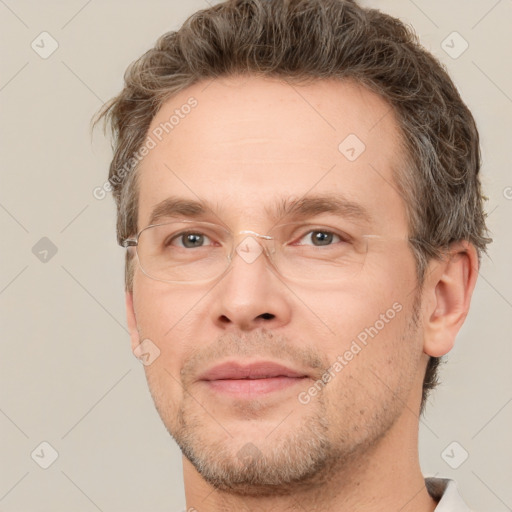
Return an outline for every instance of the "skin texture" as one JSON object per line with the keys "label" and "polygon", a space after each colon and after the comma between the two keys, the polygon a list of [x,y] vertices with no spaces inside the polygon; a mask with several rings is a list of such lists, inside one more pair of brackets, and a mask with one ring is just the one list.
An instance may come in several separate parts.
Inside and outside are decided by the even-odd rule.
{"label": "skin texture", "polygon": [[[199,104],[146,156],[139,169],[139,230],[147,226],[153,206],[170,196],[193,200],[208,200],[216,208],[200,220],[225,223],[233,233],[248,229],[265,235],[275,223],[268,210],[283,199],[297,199],[314,194],[342,195],[367,209],[370,221],[343,221],[356,235],[369,234],[380,236],[370,244],[361,271],[338,282],[286,280],[274,271],[263,254],[250,264],[236,255],[228,272],[212,282],[197,284],[170,284],[150,279],[136,266],[133,292],[125,294],[132,349],[147,337],[160,349],[160,356],[145,368],[149,388],[164,425],[182,448],[187,507],[201,510],[300,510],[317,511],[374,510],[429,511],[436,507],[425,488],[418,461],[417,438],[422,381],[429,355],[438,356],[448,353],[467,313],[478,267],[475,249],[464,241],[454,243],[446,259],[430,262],[423,287],[418,289],[413,255],[405,240],[408,234],[406,207],[393,184],[393,170],[400,166],[399,131],[391,109],[381,98],[352,82],[322,81],[300,86],[273,79],[234,77],[198,83],[166,102],[153,120],[149,133],[193,96]],[[203,371],[225,361],[263,361],[278,362],[308,375],[286,389],[252,397],[238,398],[216,392],[198,378]],[[364,329],[374,325],[393,305],[399,310],[344,366],[306,405],[298,400],[351,345]],[[349,161],[337,148],[349,134],[355,134],[367,147],[355,161]],[[337,218],[323,212],[313,221],[328,224]]]}

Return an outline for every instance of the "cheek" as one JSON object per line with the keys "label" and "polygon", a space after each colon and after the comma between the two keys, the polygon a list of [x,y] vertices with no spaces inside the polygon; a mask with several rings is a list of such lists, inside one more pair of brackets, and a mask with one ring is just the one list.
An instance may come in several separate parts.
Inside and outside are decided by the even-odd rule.
{"label": "cheek", "polygon": [[178,289],[167,283],[151,280],[137,271],[134,281],[134,307],[139,331],[147,337],[152,336],[156,339],[164,341],[187,326],[194,309],[201,297],[195,290],[184,288]]}
{"label": "cheek", "polygon": [[[312,325],[319,326],[315,331],[319,350],[325,355],[331,366],[338,362],[336,368],[346,377],[336,378],[337,382],[345,382],[345,378],[370,383],[370,394],[379,390],[378,376],[393,389],[401,387],[418,366],[422,351],[420,336],[410,326],[415,295],[416,278],[415,263],[412,255],[405,253],[399,257],[377,258],[366,265],[365,270],[357,279],[336,286],[296,289],[297,294],[307,306],[302,332],[312,333]],[[336,383],[331,389],[338,387]]]}
{"label": "cheek", "polygon": [[359,337],[362,341],[370,335],[366,331],[389,331],[392,324],[397,327],[395,319],[405,315],[404,311],[408,303],[412,300],[411,287],[407,285],[407,279],[395,279],[391,272],[376,272],[372,274],[350,282],[342,283],[338,286],[322,284],[317,287],[306,287],[290,286],[301,302],[300,308],[304,311],[295,318],[296,325],[303,323],[301,330],[311,333],[313,329],[321,339],[317,340],[320,348],[326,352],[343,347],[348,342]]}
{"label": "cheek", "polygon": [[190,314],[186,315],[197,301],[183,293],[177,292],[165,283],[152,282],[146,283],[146,278],[135,278],[134,285],[134,305],[139,333],[141,339],[149,339],[157,347],[159,354],[152,363],[144,367],[148,387],[156,407],[164,421],[165,425],[173,425],[176,418],[177,408],[183,399],[183,391],[180,376],[180,371],[187,354],[190,339],[195,339],[191,331]]}
{"label": "cheek", "polygon": [[146,284],[147,278],[135,278],[134,287],[134,306],[138,328],[141,339],[149,339],[158,347],[160,354],[152,365],[145,367],[147,375],[159,371],[168,372],[178,380],[182,363],[193,348],[190,342],[197,338],[197,319],[193,313],[194,309],[201,297],[190,290],[176,290],[167,284],[154,281]]}
{"label": "cheek", "polygon": [[333,423],[340,422],[363,430],[375,424],[387,423],[408,402],[411,391],[414,387],[421,364],[422,349],[418,334],[411,323],[412,307],[394,303],[389,309],[385,300],[382,304],[372,304],[373,311],[370,315],[360,316],[349,328],[357,334],[345,336],[341,332],[335,344],[330,344],[328,356],[331,366],[331,372],[334,376],[326,388],[325,400]]}

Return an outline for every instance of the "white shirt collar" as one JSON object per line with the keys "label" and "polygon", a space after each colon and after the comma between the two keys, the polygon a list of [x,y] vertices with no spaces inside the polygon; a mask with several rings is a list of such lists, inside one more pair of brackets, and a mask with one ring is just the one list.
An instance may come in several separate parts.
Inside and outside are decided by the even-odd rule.
{"label": "white shirt collar", "polygon": [[426,486],[429,493],[434,499],[439,500],[435,512],[472,512],[463,500],[458,491],[456,484],[454,480],[439,478],[431,478],[425,478]]}

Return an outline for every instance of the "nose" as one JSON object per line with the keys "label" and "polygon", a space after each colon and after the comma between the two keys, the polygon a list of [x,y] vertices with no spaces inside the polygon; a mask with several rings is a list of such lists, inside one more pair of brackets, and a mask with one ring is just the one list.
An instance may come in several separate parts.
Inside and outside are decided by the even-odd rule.
{"label": "nose", "polygon": [[229,269],[221,278],[212,291],[212,319],[216,326],[226,330],[248,331],[258,328],[277,328],[285,325],[290,321],[292,305],[292,295],[280,276],[278,276],[262,246],[255,236],[246,235],[237,246]]}

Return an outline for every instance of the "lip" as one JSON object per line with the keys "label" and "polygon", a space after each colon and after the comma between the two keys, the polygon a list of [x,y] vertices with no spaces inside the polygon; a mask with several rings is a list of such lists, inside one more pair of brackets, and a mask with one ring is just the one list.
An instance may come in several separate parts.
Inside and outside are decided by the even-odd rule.
{"label": "lip", "polygon": [[227,380],[258,379],[264,379],[281,377],[294,378],[300,378],[309,377],[306,373],[299,370],[294,370],[283,365],[269,361],[258,361],[250,363],[245,363],[231,361],[213,367],[201,374],[198,380],[208,381]]}
{"label": "lip", "polygon": [[295,370],[280,364],[268,361],[258,361],[249,363],[233,362],[228,362],[212,367],[201,375],[199,380],[205,383],[212,391],[229,395],[233,397],[249,399],[274,392],[281,391],[304,381],[309,375],[299,370]]}

